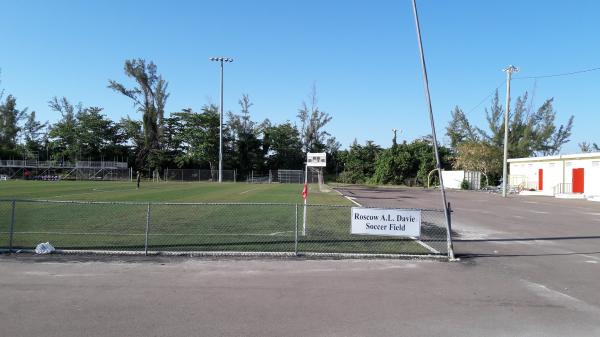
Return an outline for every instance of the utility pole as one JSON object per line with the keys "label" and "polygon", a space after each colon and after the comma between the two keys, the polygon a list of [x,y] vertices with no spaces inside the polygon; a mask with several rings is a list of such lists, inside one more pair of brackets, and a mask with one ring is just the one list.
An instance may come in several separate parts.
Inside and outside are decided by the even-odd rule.
{"label": "utility pole", "polygon": [[512,74],[514,72],[518,72],[519,70],[518,68],[512,65],[510,65],[505,69],[502,70],[507,73],[507,80],[506,85],[507,89],[506,96],[506,103],[504,123],[505,128],[504,141],[504,148],[503,171],[503,185],[502,187],[503,191],[502,193],[503,197],[507,197],[507,185],[508,187],[507,178],[507,170],[508,148],[508,128],[510,105],[510,86]]}
{"label": "utility pole", "polygon": [[399,131],[401,135],[402,131],[402,129],[392,129],[394,135],[393,140],[393,145],[397,145],[397,132]]}
{"label": "utility pole", "polygon": [[438,147],[435,125],[427,73],[424,51],[422,41],[416,0],[412,0],[415,23],[418,42],[421,65],[424,83],[425,97],[428,109],[430,122],[431,126],[433,147],[436,161],[436,167],[439,173],[441,197],[446,220],[447,248],[449,260],[454,260],[454,254],[452,241],[451,220],[450,212],[446,197],[443,179],[441,172],[441,162]]}
{"label": "utility pole", "polygon": [[223,138],[222,134],[223,128],[222,126],[223,122],[223,109],[224,75],[223,77],[224,69],[224,62],[233,62],[233,58],[217,57],[213,57],[209,59],[212,61],[220,62],[221,75],[220,100],[220,116],[219,139],[219,167],[218,182],[221,183],[222,181],[222,172],[223,142]]}

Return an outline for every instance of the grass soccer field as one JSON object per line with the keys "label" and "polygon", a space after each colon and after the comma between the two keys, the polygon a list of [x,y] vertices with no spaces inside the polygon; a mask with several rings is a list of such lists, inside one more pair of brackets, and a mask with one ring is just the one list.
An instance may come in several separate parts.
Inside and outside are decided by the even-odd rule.
{"label": "grass soccer field", "polygon": [[[258,184],[236,183],[167,183],[163,182],[157,183],[143,182],[138,190],[134,182],[68,181],[51,182],[35,181],[12,180],[0,182],[0,199],[35,199],[81,201],[128,201],[151,202],[245,202],[266,203],[270,202],[283,203],[303,203],[301,195],[303,186],[299,184]],[[317,185],[309,185],[309,201],[313,204],[325,204],[352,205],[349,201],[334,191],[326,192],[320,192]]]}
{"label": "grass soccer field", "polygon": [[8,181],[0,183],[0,208],[0,246],[8,247],[12,207],[11,199],[16,199],[14,232],[12,242],[14,248],[33,248],[38,243],[48,241],[57,248],[70,249],[141,250],[147,238],[150,251],[234,251],[289,252],[295,250],[295,238],[298,231],[298,251],[330,253],[401,253],[424,254],[431,252],[412,239],[354,235],[350,234],[350,202],[335,191],[321,192],[318,185],[310,185],[306,232],[302,227],[303,210],[300,184],[192,183],[143,183],[139,190],[131,182],[71,182]]}

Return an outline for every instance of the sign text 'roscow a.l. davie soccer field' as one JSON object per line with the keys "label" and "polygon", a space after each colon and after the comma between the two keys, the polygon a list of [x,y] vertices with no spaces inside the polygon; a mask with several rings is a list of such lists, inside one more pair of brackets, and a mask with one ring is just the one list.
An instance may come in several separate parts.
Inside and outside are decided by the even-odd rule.
{"label": "sign text 'roscow a.l. davie soccer field'", "polygon": [[394,209],[368,208],[352,207],[351,234],[375,235],[396,236],[419,237],[421,225],[421,210],[415,209]]}

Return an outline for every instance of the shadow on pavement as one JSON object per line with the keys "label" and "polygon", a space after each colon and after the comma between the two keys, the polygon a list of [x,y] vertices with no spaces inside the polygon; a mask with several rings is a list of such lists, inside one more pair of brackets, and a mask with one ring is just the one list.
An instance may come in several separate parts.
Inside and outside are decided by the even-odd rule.
{"label": "shadow on pavement", "polygon": [[490,257],[495,258],[518,257],[536,257],[559,256],[584,255],[600,255],[600,251],[596,251],[594,252],[580,252],[558,253],[552,253],[530,254],[523,254],[519,253],[515,254],[494,254],[472,253],[456,254],[457,258],[465,259],[476,258],[483,258]]}
{"label": "shadow on pavement", "polygon": [[572,237],[544,237],[522,238],[508,238],[486,239],[461,239],[459,238],[453,239],[453,242],[507,242],[530,241],[544,241],[565,240],[569,240],[592,239],[600,239],[600,236],[574,236]]}

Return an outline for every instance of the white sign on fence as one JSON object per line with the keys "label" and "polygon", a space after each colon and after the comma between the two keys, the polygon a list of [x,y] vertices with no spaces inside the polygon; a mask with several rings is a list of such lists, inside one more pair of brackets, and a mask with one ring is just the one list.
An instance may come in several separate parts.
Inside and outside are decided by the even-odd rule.
{"label": "white sign on fence", "polygon": [[312,167],[325,167],[326,165],[326,153],[308,153],[307,156],[307,166]]}
{"label": "white sign on fence", "polygon": [[365,208],[353,207],[351,215],[351,234],[398,236],[419,237],[421,226],[421,210],[409,209],[393,209],[371,208]]}

